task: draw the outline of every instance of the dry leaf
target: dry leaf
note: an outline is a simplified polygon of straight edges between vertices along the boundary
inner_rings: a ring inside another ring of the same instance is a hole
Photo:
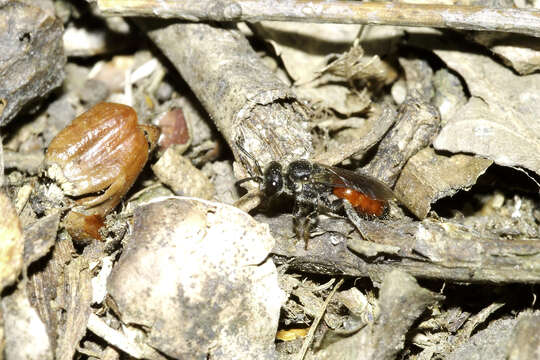
[[[448,122],[434,142],[434,147],[439,150],[473,153],[490,159],[503,166],[520,166],[540,174],[540,157],[535,155],[540,153],[540,89],[540,74],[521,76],[516,75],[510,70],[481,54],[442,50],[435,50],[436,54],[452,68],[464,77],[472,96],[464,107]]]
[[[396,79],[397,75],[393,69],[380,59],[378,55],[370,56],[365,56],[364,50],[357,41],[347,52],[342,54],[335,60],[321,70],[321,73],[328,73],[347,81],[362,80],[366,81],[373,80],[381,84],[390,84]]]
[[[331,109],[341,114],[348,116],[365,111],[371,103],[371,100],[366,91],[359,92],[353,91],[347,86],[333,83],[335,84],[324,84],[317,86],[313,86],[313,84],[307,84],[304,86],[296,87],[295,90],[299,97],[307,99],[317,108],[322,110]]]
[[[430,210],[431,204],[441,198],[453,195],[461,189],[467,189],[474,185],[478,177],[483,174],[492,163],[492,160],[478,158],[463,154],[448,156],[436,154],[432,148],[425,148],[409,159],[396,184],[394,191],[402,203],[420,219],[424,219]]]
[[[305,24],[294,22],[263,22],[254,26],[261,35],[272,44],[276,52],[281,58],[289,75],[297,83],[304,83],[315,78],[318,72],[327,64],[328,54],[344,52],[348,49],[356,37],[361,27],[360,25],[326,24]]]

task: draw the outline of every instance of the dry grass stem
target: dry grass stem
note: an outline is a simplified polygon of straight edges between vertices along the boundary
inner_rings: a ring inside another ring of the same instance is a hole
[[[298,355],[298,360],[303,360],[310,344],[312,343],[314,335],[318,325],[323,317],[328,305],[336,292],[340,288],[344,281],[343,277],[336,285],[329,294],[320,310],[319,314],[314,320],[305,339],[301,350]]]

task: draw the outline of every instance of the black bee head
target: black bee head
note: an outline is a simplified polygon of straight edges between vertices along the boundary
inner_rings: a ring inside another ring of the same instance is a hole
[[[262,189],[265,195],[269,197],[275,195],[281,191],[283,187],[283,178],[282,167],[277,161],[272,161],[268,166],[264,172],[263,177]]]

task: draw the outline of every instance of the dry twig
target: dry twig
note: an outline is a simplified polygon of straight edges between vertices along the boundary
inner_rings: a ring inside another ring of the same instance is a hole
[[[98,0],[99,8],[104,15],[137,16],[148,16],[166,18],[178,18],[191,21],[248,21],[252,22],[265,20],[276,21],[290,21],[324,23],[369,24],[405,26],[427,26],[431,27],[483,31],[498,31],[519,33],[540,37],[540,12],[531,10],[508,8],[490,8],[475,6],[441,5],[437,4],[416,4],[381,2],[360,2],[348,1],[328,2],[320,0],[300,1],[253,0],[223,1],[205,0],[197,1],[156,0]]]
[[[98,336],[102,338],[110,344],[117,347],[137,359],[145,358],[150,359],[165,359],[158,352],[145,344],[137,343],[127,337],[121,332],[110,327],[101,319],[99,317],[92,313],[88,320],[88,329]]]
[[[419,278],[441,279],[452,282],[485,283],[540,283],[540,243],[531,239],[504,239],[492,233],[478,231],[454,221],[425,220],[420,222],[414,221],[372,221],[359,218],[355,220],[369,240],[360,250],[353,240],[337,233],[335,229],[348,234],[352,226],[344,219],[331,218],[326,221],[321,218],[318,228],[326,230],[323,234],[311,238],[308,253],[300,247],[291,249],[290,244],[290,232],[272,232],[277,242],[273,251],[275,260],[279,263],[286,261],[291,270],[330,275],[359,276],[369,276],[375,281],[381,281],[385,274],[394,269],[399,269]],[[285,215],[271,220],[270,226],[279,229],[292,229],[292,217]],[[356,251],[361,251],[360,256],[350,252],[345,245],[349,242]],[[342,241],[344,245],[333,245]],[[399,248],[397,255],[394,248]]]
[[[263,165],[275,159],[288,160],[306,156],[311,153],[311,137],[304,124],[307,118],[305,108],[288,87],[268,68],[239,31],[202,24],[182,23],[164,24],[160,21],[143,20],[139,19],[136,23],[147,32],[148,36],[173,64],[199,99],[237,156],[239,144]]]

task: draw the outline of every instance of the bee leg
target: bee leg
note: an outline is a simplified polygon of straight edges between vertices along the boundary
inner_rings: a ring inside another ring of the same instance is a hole
[[[342,204],[349,219],[353,224],[356,228],[364,240],[369,241],[369,239],[366,234],[362,231],[362,224],[364,220],[359,216],[357,212],[350,203],[349,201],[344,199],[343,201],[342,199]]]
[[[309,238],[309,231],[310,225],[308,217],[314,212],[313,207],[303,202],[295,201],[293,210],[294,226],[297,239],[304,239],[307,248],[307,242]]]
[[[297,238],[300,238],[300,234],[299,230],[303,224],[303,220],[305,216],[306,212],[305,207],[297,201],[295,201],[292,213],[293,217],[293,219],[294,227]]]
[[[318,210],[314,210],[308,214],[304,219],[302,234],[305,245],[305,250],[307,250],[310,237],[311,233],[311,228],[316,225],[316,224],[318,220]]]

